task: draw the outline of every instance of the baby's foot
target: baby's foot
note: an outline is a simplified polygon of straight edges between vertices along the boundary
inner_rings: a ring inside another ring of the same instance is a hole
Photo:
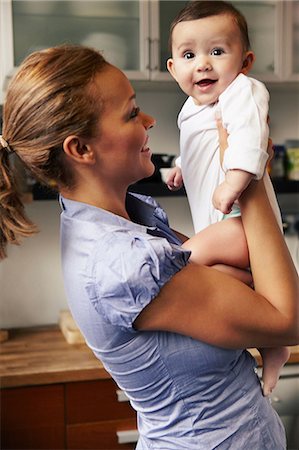
[[[278,381],[281,369],[286,362],[289,358],[290,354],[290,350],[286,347],[277,347],[273,348],[267,348],[259,349],[262,356],[263,362],[263,371],[262,375],[263,387],[263,392],[264,396],[270,395],[272,391],[275,387]]]

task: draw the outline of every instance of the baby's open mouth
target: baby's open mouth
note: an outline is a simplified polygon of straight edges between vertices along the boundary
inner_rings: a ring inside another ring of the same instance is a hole
[[[209,86],[215,83],[216,83],[217,80],[207,79],[203,79],[195,83],[197,85],[201,87]]]

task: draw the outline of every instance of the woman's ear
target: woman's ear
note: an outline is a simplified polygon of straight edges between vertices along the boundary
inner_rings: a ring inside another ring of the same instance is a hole
[[[245,74],[245,75],[249,73],[253,65],[255,60],[255,56],[253,52],[251,51],[247,51],[249,52],[246,52],[241,71],[241,73]]]
[[[88,164],[93,164],[95,160],[94,156],[94,152],[92,150],[89,145],[83,143],[79,137],[74,135],[71,135],[66,138],[63,143],[63,149],[66,154],[75,161],[79,163]]]

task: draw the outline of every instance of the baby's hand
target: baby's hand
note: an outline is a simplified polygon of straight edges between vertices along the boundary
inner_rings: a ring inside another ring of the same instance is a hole
[[[170,169],[166,180],[166,183],[169,189],[174,191],[179,189],[182,187],[183,183],[182,173],[180,168],[178,167],[172,167],[174,168]]]
[[[221,213],[227,214],[231,212],[233,204],[238,198],[240,193],[233,190],[231,186],[225,181],[222,183],[215,189],[212,200],[214,208],[223,212]]]

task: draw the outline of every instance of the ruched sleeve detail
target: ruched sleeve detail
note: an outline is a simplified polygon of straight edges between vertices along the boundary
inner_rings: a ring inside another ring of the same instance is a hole
[[[162,286],[177,272],[187,264],[190,253],[178,246],[170,243],[165,239],[150,235],[146,233],[137,233],[133,234],[126,231],[120,230],[107,235],[102,239],[94,253],[90,280],[86,288],[90,299],[96,309],[107,322],[135,332],[132,324],[141,311],[151,300],[157,296]]]

